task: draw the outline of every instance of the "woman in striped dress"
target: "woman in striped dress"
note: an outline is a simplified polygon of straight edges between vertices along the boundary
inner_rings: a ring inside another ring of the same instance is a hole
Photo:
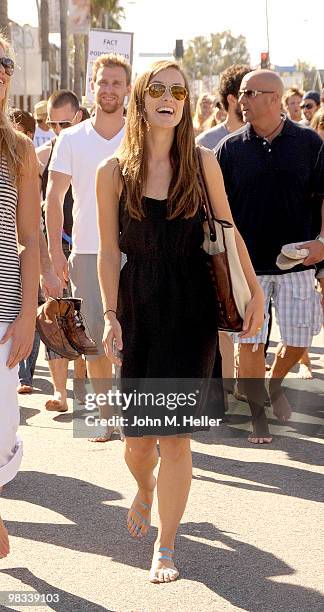
[[[37,302],[37,293],[39,277],[39,247],[38,243],[40,210],[38,188],[38,168],[33,145],[24,135],[14,131],[6,116],[10,80],[14,70],[11,48],[5,38],[0,35],[0,488],[13,479],[19,468],[22,455],[22,445],[17,435],[19,420],[19,411],[16,391],[18,379],[18,362],[29,355],[33,342]],[[0,516],[0,559],[7,556],[9,549],[8,535]]]

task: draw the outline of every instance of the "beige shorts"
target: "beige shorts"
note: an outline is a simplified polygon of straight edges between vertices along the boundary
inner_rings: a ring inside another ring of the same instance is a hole
[[[69,258],[68,263],[69,276],[73,298],[82,298],[83,300],[81,308],[81,312],[84,318],[88,332],[97,345],[98,351],[98,355],[86,356],[86,360],[94,360],[98,357],[104,355],[104,351],[102,343],[104,328],[103,308],[101,298],[97,269],[97,254],[80,254],[72,253]]]

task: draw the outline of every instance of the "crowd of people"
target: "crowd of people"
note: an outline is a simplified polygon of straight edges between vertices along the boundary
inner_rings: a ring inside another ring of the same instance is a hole
[[[324,204],[324,104],[317,91],[300,92],[296,87],[286,92],[277,73],[233,64],[221,74],[217,102],[213,95],[202,95],[193,114],[187,77],[175,61],[158,61],[131,84],[131,67],[123,57],[112,54],[99,56],[94,63],[91,87],[95,101],[89,115],[72,91],[60,90],[36,104],[34,114],[18,109],[7,110],[10,80],[14,69],[11,47],[0,37],[0,136],[1,158],[0,197],[0,390],[0,488],[14,478],[21,462],[22,444],[17,434],[19,419],[17,393],[33,393],[33,377],[41,340],[35,328],[37,303],[67,295],[83,299],[82,311],[98,353],[74,360],[74,377],[79,381],[88,378],[95,392],[101,393],[103,381],[112,380],[113,368],[120,368],[120,380],[234,378],[234,345],[239,346],[237,367],[241,396],[249,402],[252,420],[251,444],[272,443],[265,411],[266,354],[273,308],[282,338],[269,373],[269,398],[275,417],[286,423],[292,411],[281,389],[282,380],[298,361],[311,373],[308,350],[323,324],[320,290],[324,288]],[[144,538],[149,528],[152,502],[157,490],[159,525],[149,577],[150,582],[170,582],[180,576],[173,559],[177,530],[188,499],[192,473],[190,435],[207,427],[202,424],[150,430],[150,435],[139,423],[141,414],[135,402],[127,410],[128,421],[123,427],[125,461],[139,488],[127,516],[127,529],[134,539]],[[205,182],[215,217],[233,224],[239,258],[251,295],[239,335],[218,331],[215,294],[202,247],[205,235],[201,181]],[[67,412],[68,359],[46,347],[46,356],[53,384],[53,396],[44,405],[47,411]],[[9,553],[8,534],[0,518],[0,559]],[[96,443],[108,442],[115,427],[108,426],[104,435],[93,439]],[[204,415],[206,397],[202,397],[191,417]],[[293,253],[292,258],[277,259],[286,244]],[[217,418],[219,406],[214,405],[208,416]],[[202,159],[202,175],[199,170],[198,148]],[[160,459],[157,479],[153,473]],[[125,114],[125,97],[130,101]]]

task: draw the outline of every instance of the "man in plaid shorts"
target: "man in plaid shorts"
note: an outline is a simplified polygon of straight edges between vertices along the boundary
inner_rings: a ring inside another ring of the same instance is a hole
[[[306,348],[311,346],[313,337],[321,331],[322,319],[319,295],[315,290],[315,273],[314,264],[324,259],[324,209],[322,205],[322,226],[319,236],[312,235],[312,224],[316,199],[324,196],[324,147],[320,138],[313,130],[299,126],[281,114],[281,102],[283,91],[283,83],[277,74],[269,70],[257,70],[245,75],[241,84],[239,99],[246,128],[228,136],[215,150],[222,171],[227,194],[235,222],[246,244],[253,264],[266,297],[264,325],[255,337],[240,341],[240,377],[254,380],[254,391],[257,405],[262,403],[262,409],[254,419],[256,408],[248,395],[252,415],[253,431],[248,440],[254,443],[272,442],[263,408],[265,367],[264,346],[267,338],[269,301],[272,297],[281,337],[282,349],[276,356],[270,374],[269,394],[274,413],[281,421],[287,421],[291,412],[290,407],[281,390],[281,382],[288,372],[299,360]],[[275,263],[283,245],[291,243],[301,244],[310,251],[303,263],[286,270],[280,270]]]

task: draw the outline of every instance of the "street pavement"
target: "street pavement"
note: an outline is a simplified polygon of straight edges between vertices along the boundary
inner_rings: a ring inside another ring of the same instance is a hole
[[[145,612],[224,611],[318,611],[323,609],[323,579],[320,501],[323,497],[323,455],[324,357],[323,334],[316,337],[311,353],[315,377],[313,381],[300,381],[295,371],[289,376],[287,393],[293,407],[293,415],[288,425],[280,427],[270,414],[270,424],[275,437],[271,445],[255,447],[247,442],[248,418],[237,418],[234,426],[223,425],[217,437],[212,440],[207,433],[195,436],[193,443],[193,481],[188,505],[180,527],[176,545],[176,562],[181,572],[181,580],[171,584],[155,585],[146,581],[157,524],[156,500],[153,509],[153,524],[147,537],[141,542],[132,541],[126,530],[126,514],[136,490],[133,480],[123,463],[121,442],[117,439],[105,444],[96,444],[72,436],[72,371],[69,378],[69,412],[64,414],[46,412],[43,405],[52,391],[42,347],[34,379],[35,389],[31,396],[20,396],[21,414],[21,432],[24,442],[24,457],[21,470],[15,479],[5,487],[0,503],[1,512],[10,534],[11,555],[0,562],[0,591],[39,593],[46,595],[48,603],[38,607],[35,602],[27,606],[1,604],[0,610],[31,610]],[[229,414],[247,414],[246,405],[230,398]],[[270,351],[274,352],[277,337],[275,328]]]

